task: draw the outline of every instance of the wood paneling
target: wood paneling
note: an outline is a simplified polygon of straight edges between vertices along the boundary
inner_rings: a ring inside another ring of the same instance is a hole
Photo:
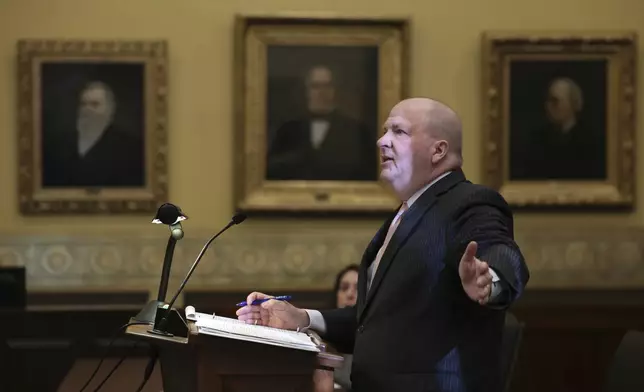
[[[98,305],[107,305],[111,306],[118,305],[138,305],[142,306],[147,303],[149,295],[147,291],[136,292],[92,291],[83,290],[70,292],[62,291],[49,292],[45,291],[27,292],[27,304],[32,306],[49,305],[70,305],[74,306],[83,305],[93,306]]]
[[[600,392],[607,368],[625,332],[630,329],[644,329],[644,290],[528,290],[510,310],[526,325],[512,382],[512,392]],[[234,318],[235,304],[246,298],[247,292],[189,292],[185,294],[184,304],[194,306],[199,311],[212,312]],[[313,308],[328,307],[332,294],[325,292],[289,292],[294,298],[292,302],[299,307]]]
[[[604,291],[562,290],[529,290],[511,310],[526,325],[512,384],[512,392],[600,392],[606,370],[623,335],[629,329],[644,330],[644,290],[631,291],[621,290]],[[88,299],[63,293],[57,299],[55,294],[46,300],[66,306],[30,306],[23,310],[0,310],[0,332],[2,346],[0,354],[1,391],[54,391],[63,380],[77,358],[100,358],[114,332],[140,310],[147,299],[137,298],[136,305],[109,305],[110,298],[127,302],[136,298],[123,299],[114,293],[104,293],[92,299],[104,301],[102,305],[73,305],[74,298],[83,304]],[[248,292],[221,292],[187,291],[184,298],[184,304],[194,306],[199,311],[234,317],[235,304],[245,299]],[[291,291],[277,294],[291,294],[294,298],[292,302],[298,307],[319,308],[328,307],[332,300],[331,293],[320,291]],[[110,351],[110,358],[118,358],[130,350],[128,341],[119,339]],[[129,352],[130,358],[145,359],[148,353],[147,348],[143,346]],[[122,381],[125,389],[135,389],[141,379],[135,378]]]
[[[147,300],[148,293],[112,293],[108,292],[76,293],[61,292],[44,294],[28,294],[28,303],[37,305],[29,305],[23,309],[0,309],[0,390],[4,392],[22,391],[56,391],[75,364],[85,363],[82,368],[93,365],[107,352],[109,358],[119,359],[126,354],[127,358],[121,366],[119,374],[124,375],[132,363],[132,358],[146,359],[149,349],[144,343],[132,348],[132,339],[121,338],[114,340],[108,350],[108,346],[116,331],[141,309]],[[97,376],[98,383],[110,368],[115,361],[102,364],[102,372]],[[92,370],[75,376],[85,382],[93,372],[93,366]],[[94,382],[89,390],[93,390],[99,384]],[[127,384],[127,388],[136,389],[135,385]],[[128,383],[138,383],[141,379],[136,379]],[[74,385],[78,382],[72,380],[70,385]]]
[[[606,371],[623,336],[629,329],[644,330],[644,290],[567,290],[527,291],[523,298],[511,310],[526,326],[511,389],[518,392],[600,392],[606,376]]]

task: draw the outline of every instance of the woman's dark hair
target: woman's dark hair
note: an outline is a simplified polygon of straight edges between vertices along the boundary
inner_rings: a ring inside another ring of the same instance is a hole
[[[346,273],[350,271],[355,271],[357,274],[359,271],[359,266],[356,264],[350,264],[341,270],[336,276],[334,287],[332,295],[332,302],[333,308],[337,307],[337,293],[339,289],[340,283],[343,277]]]

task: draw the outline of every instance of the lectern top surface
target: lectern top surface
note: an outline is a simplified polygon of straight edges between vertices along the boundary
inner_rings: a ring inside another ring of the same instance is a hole
[[[189,340],[188,338],[180,337],[170,337],[149,333],[149,331],[154,327],[151,325],[142,325],[132,325],[127,328],[125,333],[127,334],[139,336],[146,338],[156,339],[158,340],[165,341],[170,343],[187,344]]]

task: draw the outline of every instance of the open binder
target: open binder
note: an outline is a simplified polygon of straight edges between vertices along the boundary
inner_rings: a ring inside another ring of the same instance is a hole
[[[196,312],[195,307],[189,306],[185,310],[187,320],[194,321],[199,333],[204,334],[241,340],[307,351],[320,352],[319,342],[316,343],[311,336],[306,333],[279,329],[265,326],[248,324],[236,319]]]

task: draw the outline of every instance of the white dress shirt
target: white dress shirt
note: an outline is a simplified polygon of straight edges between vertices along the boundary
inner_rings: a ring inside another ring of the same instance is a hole
[[[313,120],[311,124],[310,132],[311,130],[310,138],[312,146],[317,150],[325,139],[329,129],[330,125],[329,121],[323,120]]]
[[[321,334],[326,333],[326,323],[321,313],[317,310],[305,309],[309,317],[310,323],[305,329],[312,329]],[[407,201],[408,208],[411,208],[414,202],[429,188],[437,182],[451,173],[452,172],[446,172],[424,187],[412,195]],[[490,297],[492,299],[498,296],[501,291],[501,286],[497,284],[499,277],[492,268],[488,268],[493,279],[492,290]],[[375,271],[372,272],[373,262],[368,269],[368,277],[375,275]]]
[[[103,135],[106,129],[98,129],[96,130],[86,130],[82,132],[78,132],[78,151],[79,156],[84,157],[88,152],[99,140]]]

